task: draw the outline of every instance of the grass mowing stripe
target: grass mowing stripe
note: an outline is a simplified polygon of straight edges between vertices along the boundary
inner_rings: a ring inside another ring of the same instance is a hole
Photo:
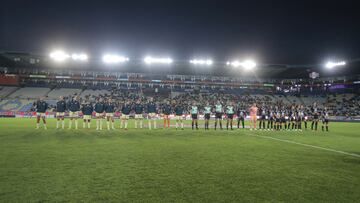
[[[360,155],[358,154],[351,153],[338,150],[330,149],[331,148],[326,148],[318,146],[307,144],[302,143],[289,140],[276,138],[272,137],[258,135],[254,135],[257,137],[261,137],[262,138],[275,140],[283,142],[285,142],[298,145],[314,148],[327,151],[333,152],[337,153],[351,156],[360,158]]]

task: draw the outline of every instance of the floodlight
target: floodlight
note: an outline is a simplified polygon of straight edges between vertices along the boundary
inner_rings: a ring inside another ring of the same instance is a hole
[[[65,61],[66,60],[70,57],[69,54],[65,53],[64,51],[58,50],[56,51],[55,51],[51,53],[50,54],[50,58],[56,61],[61,62]]]
[[[250,60],[245,60],[247,61],[242,62],[241,67],[242,65],[245,69],[249,70],[252,69],[256,67],[256,63],[254,61]]]
[[[149,56],[144,58],[144,62],[147,64],[157,63],[164,64],[170,64],[174,61],[170,58],[154,58]]]
[[[331,69],[337,66],[342,66],[346,65],[346,62],[345,61],[337,62],[332,62],[330,61],[326,63],[325,66],[327,68]]]
[[[196,64],[203,65],[212,65],[213,63],[213,61],[209,59],[203,60],[205,59],[194,59],[189,61],[191,62],[189,63],[193,64],[198,65]]]
[[[230,65],[234,67],[238,67],[241,66],[247,70],[249,70],[255,68],[257,64],[254,61],[250,60],[246,60],[242,62],[241,62],[237,60],[229,62],[226,62],[226,65]]]
[[[88,60],[88,56],[86,54],[82,53],[78,54],[74,53],[75,54],[71,54],[73,55],[71,56],[73,60],[78,61],[87,61]]]
[[[111,54],[107,54],[103,56],[103,62],[106,63],[110,64],[117,63],[123,63],[129,61],[129,58],[122,56]]]

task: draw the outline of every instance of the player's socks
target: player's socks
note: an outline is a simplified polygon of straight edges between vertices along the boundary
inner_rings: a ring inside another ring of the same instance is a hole
[[[69,123],[69,129],[73,128],[72,127],[72,120],[70,120]]]
[[[65,127],[65,122],[66,121],[62,120],[62,129],[66,128]]]
[[[184,129],[184,125],[182,121],[181,124],[181,128]]]
[[[60,128],[59,127],[59,121],[56,121],[56,129]]]
[[[198,122],[196,120],[196,128],[198,131]]]
[[[110,125],[109,121],[106,121],[107,125],[107,129],[110,130]]]
[[[48,125],[44,124],[44,129],[47,130],[47,126]]]
[[[327,125],[326,128],[327,133],[329,130]]]
[[[83,128],[87,127],[86,126],[86,121],[84,121],[83,124]]]
[[[114,123],[115,122],[111,122],[111,126],[113,130],[115,130]]]
[[[311,124],[311,130],[315,129],[314,128],[314,120]]]
[[[99,121],[100,130],[102,130],[102,125],[103,123],[101,118]]]
[[[156,121],[154,121],[154,129],[158,128],[157,127]]]
[[[87,123],[88,128],[92,127],[91,126],[90,122]]]
[[[178,123],[177,121],[175,125],[176,129],[178,128]]]
[[[322,126],[322,131],[324,131],[324,126]]]
[[[151,129],[151,120],[148,121],[148,127],[150,131]]]
[[[144,128],[143,127],[143,122],[144,121],[140,120],[140,129]]]
[[[315,122],[315,129],[317,132],[317,128],[318,124],[319,123]]]
[[[36,124],[36,129],[39,129],[39,123]]]
[[[99,119],[96,119],[96,130],[99,130]]]
[[[127,119],[125,122],[125,129],[127,129],[128,123]]]
[[[215,121],[215,125],[214,127],[215,131],[217,127],[217,121]]]
[[[192,121],[192,130],[194,130],[194,121]]]
[[[75,120],[75,129],[78,129],[78,122],[79,121]]]

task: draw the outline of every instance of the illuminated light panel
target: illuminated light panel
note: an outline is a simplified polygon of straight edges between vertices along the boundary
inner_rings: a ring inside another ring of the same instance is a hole
[[[192,64],[199,65],[197,64],[202,65],[212,65],[213,63],[213,61],[209,59],[205,60],[201,59],[193,59],[195,60],[190,60],[191,65]]]
[[[129,61],[129,58],[122,56],[111,54],[107,54],[103,56],[103,62],[108,64],[119,63],[123,63]]]
[[[51,53],[50,54],[50,58],[54,60],[55,61],[62,62],[66,60],[71,56],[63,51],[57,50],[59,51],[55,51]]]
[[[330,61],[326,63],[325,66],[327,68],[331,69],[338,66],[342,66],[346,65],[346,62],[345,61],[337,62],[332,62]]]
[[[156,63],[165,64],[169,64],[173,63],[173,60],[170,58],[157,58],[149,57],[145,57],[144,60],[145,63],[148,64]]]

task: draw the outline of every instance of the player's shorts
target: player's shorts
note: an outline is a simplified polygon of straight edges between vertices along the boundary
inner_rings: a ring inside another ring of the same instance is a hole
[[[104,114],[102,113],[95,113],[95,116],[98,117],[103,117]]]
[[[143,115],[141,114],[135,114],[135,119],[143,119]]]
[[[148,116],[149,119],[154,118],[155,118],[156,114],[157,113],[149,113]]]
[[[296,120],[295,117],[291,117],[290,120],[292,122]]]
[[[276,118],[275,121],[276,123],[280,123],[281,121],[281,119],[280,118]]]
[[[321,121],[325,124],[329,123],[329,120],[328,119],[324,119]]]
[[[56,112],[56,117],[64,117],[65,116],[65,112]]]
[[[91,120],[92,116],[90,115],[83,115],[83,119],[86,120]]]
[[[46,113],[37,112],[37,114],[36,112],[37,117],[46,117]]]
[[[255,120],[256,121],[257,120],[257,116],[255,115],[250,115],[251,120]]]
[[[175,118],[177,120],[182,120],[183,118],[183,116],[181,115],[176,115]]]
[[[261,120],[266,120],[266,115],[262,115],[261,118]]]
[[[204,115],[205,119],[208,119],[206,120],[210,119],[210,115],[211,114],[207,113]]]
[[[222,119],[222,113],[218,113],[218,111],[215,115],[216,119]]]
[[[114,113],[106,113],[106,117],[114,117]]]
[[[269,121],[274,121],[274,117],[270,116],[268,118]]]
[[[122,114],[121,119],[127,119],[125,120],[129,119],[129,115]]]
[[[318,115],[314,115],[313,118],[314,120],[318,120],[319,118],[319,116]]]
[[[163,115],[164,119],[170,119],[170,115],[165,114]]]
[[[238,116],[238,120],[244,121],[244,117],[242,116]]]
[[[71,111],[69,113],[69,117],[73,118],[78,117],[78,113],[76,110],[75,112]]]
[[[234,114],[227,114],[227,118],[229,119],[233,119]]]
[[[301,122],[303,120],[302,117],[298,116],[300,117],[297,117],[296,121],[297,119],[297,122]]]
[[[197,114],[193,114],[191,115],[192,119],[198,119],[198,115]]]
[[[282,117],[281,120],[282,123],[286,123],[286,118],[284,117]]]

